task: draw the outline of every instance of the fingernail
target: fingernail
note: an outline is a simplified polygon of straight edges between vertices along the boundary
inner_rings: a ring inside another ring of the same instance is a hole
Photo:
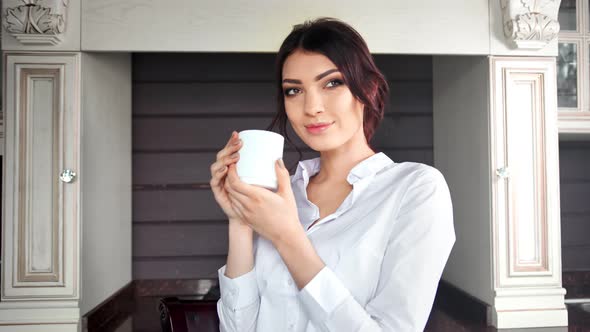
[[[237,140],[232,144],[237,145],[241,143],[241,139],[239,139]]]
[[[230,157],[230,158],[234,159],[232,158],[237,158],[239,155],[240,154],[236,152],[236,153],[231,154]]]
[[[227,170],[227,166],[224,166],[222,169],[221,168],[219,172],[225,172]]]
[[[281,168],[286,169],[284,162],[282,159],[279,159],[279,164]]]

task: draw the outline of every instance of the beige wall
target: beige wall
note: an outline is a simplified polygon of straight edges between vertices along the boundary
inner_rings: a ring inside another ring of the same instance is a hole
[[[81,284],[82,288],[80,310],[84,314],[130,282],[131,278],[131,104],[131,58],[129,54],[94,54],[82,53],[82,102],[81,106],[82,132],[82,170],[86,173],[79,176],[81,183],[82,231]]]

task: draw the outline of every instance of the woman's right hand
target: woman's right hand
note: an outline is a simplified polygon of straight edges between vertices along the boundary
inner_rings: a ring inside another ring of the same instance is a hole
[[[224,187],[229,165],[236,163],[239,159],[239,154],[238,152],[241,147],[242,143],[238,136],[237,132],[234,131],[225,147],[217,153],[216,160],[210,167],[211,175],[210,185],[214,195],[215,199],[230,221],[237,221],[240,219],[232,207],[227,192]]]

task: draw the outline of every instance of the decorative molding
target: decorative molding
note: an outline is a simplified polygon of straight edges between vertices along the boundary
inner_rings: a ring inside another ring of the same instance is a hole
[[[580,134],[580,138],[590,139],[590,112],[573,112],[559,111],[558,114],[558,126],[560,135],[575,134]]]
[[[547,276],[553,273],[549,261],[548,230],[549,214],[547,210],[547,174],[545,158],[547,154],[545,128],[545,105],[544,73],[539,73],[534,69],[530,70],[519,68],[515,70],[505,68],[505,79],[514,91],[518,85],[523,91],[528,91],[528,96],[523,93],[519,93],[519,98],[526,98],[523,105],[516,108],[529,114],[531,121],[531,132],[536,139],[531,142],[533,146],[523,146],[527,150],[532,149],[533,155],[529,169],[534,187],[532,205],[527,206],[526,201],[521,198],[522,194],[517,190],[522,190],[524,182],[508,187],[509,207],[511,212],[509,216],[513,235],[509,244],[509,255],[510,268],[507,272],[510,277],[530,276],[532,272],[547,272]],[[508,152],[507,156],[512,155],[519,159],[517,163],[523,165],[526,161],[520,159],[527,152],[517,150],[519,145],[515,143],[515,150],[507,146],[503,149]],[[534,212],[527,217],[523,217],[523,209],[530,209]],[[521,173],[515,175],[521,179],[527,177]],[[504,113],[504,118],[510,119],[510,115]],[[509,108],[505,107],[504,112],[510,112]],[[522,106],[530,105],[529,110]],[[538,276],[543,273],[533,273]],[[506,144],[510,144],[507,139]],[[508,135],[512,134],[507,131]]]
[[[36,45],[57,45],[62,42],[63,33],[65,32],[66,22],[66,11],[69,4],[69,0],[19,0],[23,3],[19,5],[8,6],[5,10],[4,17],[5,26],[8,32],[23,44]]]
[[[32,283],[49,283],[60,287],[63,283],[63,273],[61,269],[59,250],[62,246],[59,235],[60,221],[59,214],[60,210],[59,201],[56,197],[61,197],[62,193],[58,189],[56,183],[52,183],[49,191],[54,199],[50,202],[53,215],[48,213],[46,218],[39,218],[38,213],[43,208],[32,203],[19,205],[18,224],[18,257],[16,269],[17,274],[15,284],[22,286]],[[21,68],[20,73],[20,94],[18,118],[19,127],[19,164],[26,175],[19,178],[18,193],[20,202],[27,202],[31,199],[33,188],[40,188],[39,183],[34,182],[36,172],[32,164],[35,160],[31,156],[35,154],[33,143],[38,140],[48,139],[35,132],[37,128],[32,125],[34,116],[40,117],[43,110],[35,109],[34,104],[36,90],[46,90],[50,98],[45,101],[47,105],[51,105],[46,111],[50,112],[52,140],[48,145],[55,152],[60,139],[58,129],[61,124],[59,120],[59,98],[61,91],[61,68]],[[49,165],[44,165],[55,172],[59,164],[57,154]],[[37,82],[47,86],[43,88],[35,86]],[[37,189],[37,195],[42,195],[41,190]],[[33,250],[37,247],[43,250]]]
[[[541,49],[558,36],[560,27],[557,18],[560,2],[560,0],[500,0],[503,14],[504,35],[512,46],[517,49]]]

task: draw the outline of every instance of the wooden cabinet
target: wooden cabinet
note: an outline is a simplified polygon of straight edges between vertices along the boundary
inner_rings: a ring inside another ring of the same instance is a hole
[[[80,188],[78,178],[60,179],[60,172],[67,170],[78,173],[80,162],[80,91],[78,83],[80,79],[80,55],[64,53],[47,57],[32,54],[10,55],[5,56],[7,85],[6,90],[6,150],[4,164],[4,219],[2,260],[3,264],[1,309],[13,301],[34,300],[60,301],[76,303],[79,298],[79,261],[80,213],[79,204]],[[77,312],[70,311],[71,317],[62,317],[67,321],[76,323]]]
[[[75,178],[69,183],[59,180],[59,174],[66,169],[79,171],[79,89],[73,85],[79,78],[79,57],[75,55],[54,56],[50,61],[34,56],[7,56],[7,80],[16,83],[7,85],[7,107],[6,118],[7,152],[5,186],[7,193],[5,203],[5,219],[13,221],[5,223],[3,248],[6,271],[12,271],[3,276],[3,301],[13,298],[61,298],[78,299],[77,281],[72,278],[76,264],[79,215],[78,205],[79,185]]]
[[[518,58],[491,58],[490,149],[491,153],[492,219],[492,260],[494,276],[495,300],[491,314],[492,322],[499,326],[514,327],[524,318],[548,326],[555,326],[560,320],[568,322],[563,300],[565,292],[561,285],[561,265],[558,148],[555,76],[555,61],[551,58],[528,58],[524,61]]]
[[[517,328],[567,325],[567,313],[564,303],[565,290],[561,286],[561,267],[557,113],[555,75],[555,62],[554,58],[482,57],[436,57],[434,61],[434,163],[447,178],[453,199],[457,242],[445,271],[444,279],[487,304],[489,324],[502,328]]]
[[[0,331],[79,331],[80,317],[131,281],[131,91],[130,56],[125,54],[43,53],[17,53],[5,54],[5,106],[6,150],[4,155],[3,194],[2,265],[0,309]]]

